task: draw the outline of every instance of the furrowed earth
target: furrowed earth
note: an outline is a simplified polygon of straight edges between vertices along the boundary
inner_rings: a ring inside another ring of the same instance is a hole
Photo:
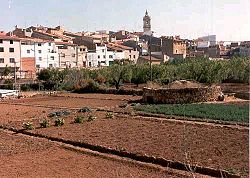
[[[124,151],[138,155],[146,155],[191,165],[227,171],[232,174],[248,177],[249,169],[249,130],[248,125],[238,125],[232,122],[228,124],[219,123],[194,121],[190,119],[181,120],[174,116],[169,119],[155,116],[149,117],[140,115],[134,110],[130,103],[135,102],[141,98],[140,96],[103,94],[68,94],[59,94],[52,96],[35,96],[27,98],[0,101],[0,108],[1,113],[0,118],[0,157],[1,161],[0,166],[0,177],[14,177],[18,176],[25,177],[189,177],[193,175],[197,177],[210,177],[207,175],[202,175],[188,170],[179,170],[161,166],[151,163],[147,163],[139,162],[135,160],[118,156],[111,153],[92,152],[90,149],[69,144],[74,143],[80,145],[90,145],[99,146],[117,151]],[[65,116],[47,117],[51,112],[60,111],[66,110],[71,113]],[[23,123],[27,123],[28,121],[33,123],[35,129],[23,131]],[[63,126],[59,127],[54,126],[54,121],[58,118],[62,118],[66,121]],[[41,128],[39,123],[44,119],[50,120],[50,128]],[[84,113],[78,112],[79,108],[88,107],[92,109],[92,113]],[[74,119],[78,116],[84,117],[83,123],[74,123]],[[112,111],[114,118],[109,118],[106,117],[107,111]],[[249,102],[236,100],[235,104],[245,105]],[[90,114],[97,117],[92,121],[86,121]]]

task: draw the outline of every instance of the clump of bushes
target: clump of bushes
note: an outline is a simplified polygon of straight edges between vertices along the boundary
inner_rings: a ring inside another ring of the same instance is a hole
[[[42,128],[46,128],[50,127],[50,123],[49,120],[45,119],[41,121],[40,124],[41,129]]]
[[[65,121],[63,118],[57,118],[55,121],[55,126],[60,126],[64,125]]]
[[[109,119],[115,118],[114,117],[114,116],[113,112],[107,112],[106,114],[106,118]]]
[[[27,130],[33,130],[34,128],[33,123],[31,122],[25,122],[27,123],[23,123],[23,128]]]
[[[94,120],[98,118],[97,117],[93,115],[92,115],[88,116],[87,122],[88,121],[89,122]]]
[[[81,93],[86,93],[84,92],[91,93],[96,92],[100,89],[100,85],[95,81],[92,79],[86,79],[88,80],[84,80],[81,85],[80,84],[76,86],[78,87],[74,87],[74,92]]]
[[[80,109],[79,108],[78,112],[92,112],[92,109],[88,107],[84,107]]]
[[[76,116],[78,117],[75,117],[74,123],[83,123],[84,119],[84,117],[80,116]]]
[[[70,114],[70,112],[66,110],[62,110],[64,111],[58,111],[49,113],[48,116],[49,117],[62,116],[66,116]]]

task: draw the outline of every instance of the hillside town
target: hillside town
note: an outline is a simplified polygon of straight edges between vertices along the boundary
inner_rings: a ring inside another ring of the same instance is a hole
[[[39,25],[26,28],[16,26],[12,31],[8,32],[0,31],[0,72],[3,72],[6,67],[10,67],[11,71],[15,71],[17,78],[27,78],[31,79],[36,77],[36,72],[42,69],[51,68],[57,68],[61,69],[68,68],[88,68],[93,69],[112,65],[116,61],[127,60],[134,64],[150,63],[155,64],[161,64],[173,59],[181,58],[182,59],[186,58],[207,57],[212,60],[227,60],[236,55],[246,57],[250,57],[250,41],[232,42],[224,41],[216,41],[216,35],[210,35],[194,39],[186,39],[177,35],[175,36],[166,36],[156,37],[151,26],[151,18],[147,10],[142,20],[143,26],[143,31],[139,32],[132,32],[121,30],[116,32],[105,30],[90,32],[89,31],[73,33],[68,31],[61,26],[53,27],[47,27]]]

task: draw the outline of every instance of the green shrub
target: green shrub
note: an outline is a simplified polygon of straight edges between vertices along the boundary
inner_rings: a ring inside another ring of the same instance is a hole
[[[90,121],[89,122],[94,120],[98,118],[97,117],[93,115],[89,115],[91,116],[88,116],[88,120],[86,121]]]
[[[25,122],[27,123],[23,123],[23,128],[27,130],[33,130],[34,128],[33,123],[31,122]]]
[[[74,123],[83,123],[84,119],[82,116],[77,116],[76,118],[75,116]]]
[[[63,118],[57,118],[55,121],[55,126],[60,126],[64,125],[65,121]]]
[[[40,123],[40,127],[42,128],[46,128],[50,127],[50,123],[49,120],[44,119],[44,121],[43,119]]]
[[[106,114],[106,118],[109,119],[115,118],[114,117],[114,116],[113,112],[107,112]]]
[[[78,112],[92,112],[92,111],[90,107],[84,107],[80,109],[79,108]]]

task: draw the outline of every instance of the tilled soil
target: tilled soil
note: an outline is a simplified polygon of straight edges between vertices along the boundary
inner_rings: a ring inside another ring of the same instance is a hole
[[[145,121],[136,119],[122,118],[120,117],[115,119],[103,119],[99,118],[91,122],[85,122],[82,124],[67,124],[61,127],[54,127],[43,129],[37,129],[31,132],[63,139],[103,146],[118,150],[124,150],[130,152],[158,157],[163,157],[169,160],[186,163],[190,162],[194,165],[209,167],[233,171],[242,175],[247,175],[248,171],[248,129],[234,129],[211,125],[193,124],[182,122],[165,122],[163,123],[159,122]]]
[[[25,104],[38,106],[42,106],[49,107],[47,106],[54,107],[60,107],[75,108],[79,108],[87,106],[90,107],[117,107],[122,104],[127,102],[120,99],[108,99],[102,98],[98,99],[75,97],[54,96],[52,97],[46,96],[48,97],[39,97],[25,98],[17,100],[11,100],[7,101],[8,103],[19,104]]]
[[[32,118],[45,117],[47,116],[49,112],[51,112],[56,109],[45,108],[39,107],[26,106],[16,105],[12,105],[0,103],[0,125],[8,122],[19,121],[24,121],[32,119]]]
[[[119,177],[123,178],[140,177],[157,177],[161,178],[166,177],[188,177],[191,175],[187,172],[183,172],[171,169],[157,168],[143,165],[139,163],[131,161],[123,161],[109,158],[104,156],[92,155],[87,152],[74,151],[63,147],[55,143],[46,140],[29,137],[18,134],[9,133],[5,131],[0,131],[0,177],[72,177],[101,178],[99,177],[115,178]],[[197,177],[201,177],[198,174]]]
[[[91,122],[85,122],[81,124],[72,123],[76,115],[73,110],[70,116],[64,117],[66,121],[65,125],[61,127],[54,127],[43,129],[39,129],[39,122],[41,118],[46,118],[49,112],[60,110],[60,107],[71,108],[79,108],[86,106],[94,108],[101,107],[106,107],[112,110],[121,111],[127,110],[118,106],[136,98],[130,96],[123,100],[123,95],[114,95],[92,94],[80,95],[74,94],[74,98],[67,95],[54,97],[35,97],[4,101],[0,103],[0,125],[21,129],[23,121],[34,121],[36,128],[32,132],[58,138],[108,147],[118,150],[123,150],[134,153],[166,158],[167,160],[178,161],[185,163],[192,162],[190,164],[227,170],[233,173],[238,173],[247,177],[249,170],[248,166],[249,158],[249,154],[248,150],[249,142],[248,129],[227,128],[212,124],[196,124],[193,122],[155,122],[141,119],[125,118],[123,115],[117,116],[113,119],[105,119],[106,112],[97,112],[91,113],[97,116],[97,119]],[[58,158],[61,154],[66,155],[65,162],[73,167],[73,172],[69,171],[73,177],[96,177],[103,175],[102,177],[165,177],[164,176],[152,175],[148,172],[140,173],[131,176],[125,170],[133,168],[128,167],[124,167],[124,174],[116,176],[108,165],[101,168],[97,166],[99,159],[89,158],[93,168],[91,173],[85,168],[86,174],[76,171],[81,168],[73,163],[85,164],[78,159],[78,154],[73,153],[57,148],[46,147],[46,144],[35,145],[31,142],[26,143],[31,146],[21,155],[14,153],[24,149],[20,145],[15,143],[24,142],[10,138],[2,137],[4,138],[0,144],[0,153],[2,148],[5,148],[4,156],[8,155],[16,161],[11,162],[2,168],[9,170],[13,178],[17,175],[28,177],[33,177],[37,174],[28,171],[37,164],[44,166],[39,170],[35,171],[44,177],[46,175],[41,172],[46,170],[46,164],[54,170],[47,175],[57,175],[67,177],[71,175],[59,167],[64,162]],[[21,167],[18,173],[10,165],[16,165],[20,167],[28,162],[32,162],[24,170],[25,174],[23,176]],[[6,140],[14,141],[9,148],[3,147]],[[0,156],[2,162],[7,162],[11,160]],[[93,170],[97,170],[101,169],[100,174],[92,174]],[[118,166],[112,163],[107,163],[105,159],[102,164],[111,164],[111,167]],[[4,177],[6,172],[2,173],[0,168],[0,177]],[[32,150],[31,148],[37,149],[41,147],[42,151]],[[46,159],[45,164],[41,163],[42,158]],[[55,118],[50,118],[52,124]],[[7,150],[14,150],[13,153],[6,151]],[[86,117],[89,114],[80,114]],[[70,168],[64,167],[68,172]],[[106,172],[112,172],[111,176]],[[30,105],[24,106],[18,104]],[[71,162],[71,157],[74,162]],[[49,106],[53,108],[46,108]]]

